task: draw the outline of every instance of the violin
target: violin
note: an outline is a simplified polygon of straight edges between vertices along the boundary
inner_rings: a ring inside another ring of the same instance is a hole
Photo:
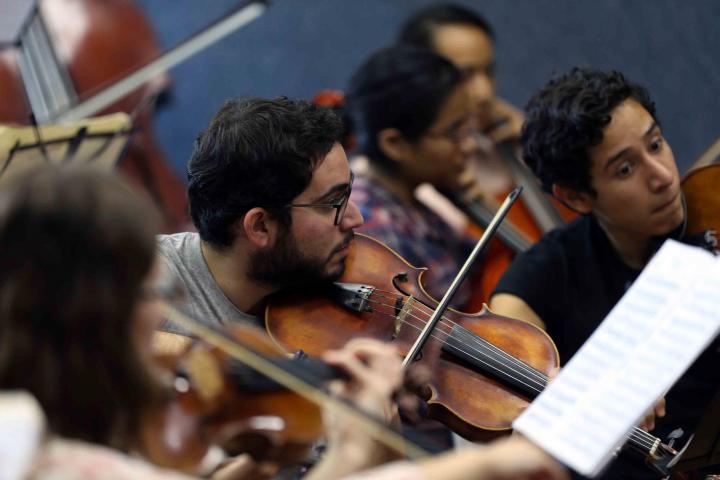
[[[321,408],[315,403],[256,372],[218,348],[199,340],[182,355],[165,355],[158,360],[170,374],[170,394],[166,403],[148,413],[141,435],[140,450],[155,464],[194,473],[213,446],[220,446],[228,455],[249,454],[256,463],[270,463],[281,468],[301,464],[307,457],[311,446],[320,439],[324,432]],[[259,330],[248,326],[234,325],[227,328],[232,338],[272,361],[275,366],[318,382],[345,377],[344,373],[317,360],[305,359],[291,360]]]
[[[346,269],[339,283],[325,288],[320,294],[304,291],[294,292],[271,298],[266,311],[266,327],[271,337],[290,352],[300,348],[312,355],[318,355],[329,349],[340,348],[349,338],[364,336],[395,343],[402,355],[406,354],[437,303],[423,288],[423,278],[427,271],[412,266],[382,243],[358,233],[346,261]],[[546,379],[549,372],[559,365],[558,351],[545,332],[529,323],[497,316],[486,310],[478,314],[468,315],[449,309],[418,361],[427,364],[434,380],[427,394],[428,414],[470,440],[488,440],[508,431],[511,423],[528,405],[532,397],[526,394],[520,396],[509,386],[490,376],[479,374],[468,375],[468,365],[477,360],[484,366],[496,364],[505,371],[495,356],[501,350],[520,360],[520,364],[508,369],[506,378],[515,377],[521,385],[529,367]],[[520,368],[516,375],[511,368]],[[452,348],[455,342],[460,350]]]
[[[428,417],[438,420],[470,441],[485,441],[509,432],[512,422],[547,385],[549,372],[560,364],[557,349],[547,334],[533,324],[493,314],[485,307],[477,314],[465,314],[448,308],[415,361],[424,364],[432,373],[432,378],[423,395],[428,407]],[[272,296],[266,309],[265,320],[267,331],[274,340],[288,350],[301,348],[313,355],[344,344],[350,337],[369,337],[395,344],[402,355],[406,354],[433,313],[437,302],[422,288],[426,269],[413,267],[388,247],[359,233],[351,244],[344,274],[337,283]],[[639,452],[650,466],[663,474],[667,474],[667,465],[676,452],[645,431],[635,427],[626,444],[634,451]]]
[[[336,413],[350,419],[370,436],[403,455],[413,458],[425,456],[426,452],[405,439],[415,434],[411,431],[401,435],[381,421],[324,392],[321,387],[330,380],[350,378],[344,370],[303,354],[290,359],[263,331],[253,327],[236,324],[224,327],[221,331],[202,325],[166,305],[166,318],[190,331],[200,339],[183,355],[163,355],[162,362],[172,373],[172,394],[165,404],[149,412],[140,436],[140,450],[155,464],[197,473],[197,467],[214,446],[220,446],[229,455],[249,454],[255,462],[273,466],[277,469],[300,466],[307,458],[309,450],[325,433],[320,406],[329,407]]]

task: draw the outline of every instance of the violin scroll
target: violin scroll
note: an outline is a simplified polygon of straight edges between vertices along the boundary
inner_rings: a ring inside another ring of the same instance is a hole
[[[712,248],[715,252],[719,252],[717,233],[720,229],[720,202],[717,193],[720,182],[720,164],[714,164],[694,169],[687,173],[681,181],[681,186],[687,211],[686,216],[686,226],[685,237],[701,235],[700,243]]]

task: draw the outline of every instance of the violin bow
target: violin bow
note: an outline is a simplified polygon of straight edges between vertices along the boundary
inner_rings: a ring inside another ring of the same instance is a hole
[[[163,313],[168,320],[186,329],[195,336],[220,349],[232,357],[264,375],[278,384],[297,393],[320,406],[328,406],[346,418],[354,420],[371,437],[399,453],[414,459],[429,455],[426,451],[405,439],[402,435],[367,413],[363,412],[346,402],[326,393],[302,379],[284,370],[273,362],[236,339],[228,338],[227,334],[202,324],[178,311],[168,303],[164,302]]]
[[[415,360],[435,329],[436,325],[446,311],[452,298],[472,267],[476,260],[485,248],[506,216],[512,206],[524,189],[522,186],[518,186],[509,193],[479,240],[454,279],[423,329],[405,357],[403,361],[403,367],[406,368]]]

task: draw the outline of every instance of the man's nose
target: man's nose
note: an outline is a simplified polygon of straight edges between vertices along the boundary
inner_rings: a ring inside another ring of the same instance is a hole
[[[670,186],[674,181],[677,174],[677,170],[674,164],[674,160],[670,159],[672,163],[668,163],[667,159],[649,157],[648,162],[650,167],[649,186],[652,191],[660,191]]]
[[[357,204],[353,201],[349,200],[345,213],[343,217],[340,222],[340,227],[342,231],[346,231],[358,228],[364,224],[364,219]]]

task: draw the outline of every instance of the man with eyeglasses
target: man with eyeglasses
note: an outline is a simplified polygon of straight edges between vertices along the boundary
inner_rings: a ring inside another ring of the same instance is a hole
[[[215,115],[207,129],[199,135],[188,165],[188,193],[191,215],[198,232],[159,236],[159,250],[173,274],[183,281],[188,295],[190,315],[212,326],[240,322],[260,324],[266,297],[277,290],[340,278],[354,230],[362,224],[363,219],[356,205],[349,200],[353,179],[344,150],[340,144],[343,132],[341,121],[334,113],[306,102],[280,98],[273,100],[242,98],[228,101]],[[168,324],[163,329],[175,333],[187,333],[177,326]]]
[[[354,178],[340,142],[343,132],[340,119],[332,111],[304,102],[281,98],[273,100],[250,98],[230,100],[221,108],[198,138],[188,165],[188,195],[192,218],[198,232],[158,236],[159,253],[174,275],[184,283],[189,299],[189,314],[204,323],[217,326],[233,322],[259,323],[266,297],[278,290],[338,279],[343,272],[354,230],[363,224],[363,218],[350,196]],[[327,478],[340,478],[332,472],[350,472],[371,466],[388,456],[384,448],[344,433],[346,443],[338,442],[340,463],[329,462],[330,467],[318,467]],[[562,474],[544,454],[519,468],[513,457],[523,454],[522,445],[511,445],[479,469],[490,471],[497,462],[497,476],[507,472],[510,476],[532,470],[552,472],[561,479]],[[377,388],[388,380],[377,381],[376,372],[365,371],[362,376]],[[376,363],[364,354],[355,359],[364,369]],[[185,334],[177,325],[165,324],[166,332]],[[365,407],[377,410],[377,400],[368,396]],[[165,342],[165,351],[177,351],[177,346]],[[182,339],[180,335],[167,335],[159,339]],[[388,470],[387,478],[403,470]]]

